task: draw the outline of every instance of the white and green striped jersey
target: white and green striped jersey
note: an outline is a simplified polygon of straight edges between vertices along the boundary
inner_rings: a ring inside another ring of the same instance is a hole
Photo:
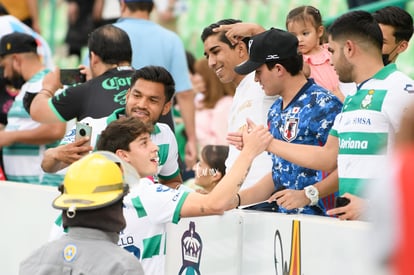
[[[165,256],[166,227],[167,223],[175,223],[179,222],[181,209],[184,202],[189,193],[187,189],[172,189],[161,184],[155,184],[150,180],[146,178],[141,178],[139,184],[132,186],[128,195],[124,197],[124,209],[123,213],[126,221],[126,227],[120,234],[118,245],[122,247],[136,256],[141,261],[145,274],[164,274]],[[50,240],[56,240],[64,234],[61,216],[58,217],[51,231]]]
[[[159,148],[158,154],[159,158],[158,171],[156,176],[161,179],[167,180],[176,177],[180,172],[178,164],[178,145],[175,136],[170,127],[166,124],[157,122],[154,126],[154,130],[151,134],[151,139]],[[119,115],[125,115],[125,108],[121,108],[114,111],[110,116],[106,117],[98,118],[86,117],[81,120],[82,123],[86,123],[92,127],[91,144],[94,148],[101,133],[109,123],[117,119]],[[61,144],[67,144],[75,141],[75,125],[66,134],[62,140]]]
[[[54,143],[42,145],[15,143],[3,147],[3,161],[6,178],[11,181],[57,186],[61,184],[64,176],[57,174],[48,174],[43,172],[40,165],[42,161],[44,152],[48,148],[58,146],[59,141]],[[36,74],[22,86],[20,92],[16,97],[8,113],[8,123],[4,131],[18,131],[31,130],[40,126],[41,124],[33,120],[23,106],[23,98],[27,92],[38,92],[42,87],[42,83],[44,76],[50,71],[47,69],[41,71]]]
[[[355,93],[351,93],[344,101],[342,112],[336,118],[330,134],[338,138],[339,142],[338,163],[339,191],[341,195],[346,192],[360,196],[367,181],[375,179],[381,175],[380,170],[386,168],[386,158],[392,148],[395,136],[398,131],[403,112],[413,100],[414,88],[414,81],[396,69],[395,64],[390,64],[379,71],[371,78],[359,85]]]

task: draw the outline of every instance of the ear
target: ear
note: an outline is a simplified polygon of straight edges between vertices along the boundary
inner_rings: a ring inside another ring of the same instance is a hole
[[[322,25],[318,27],[317,30],[318,37],[321,38],[323,36],[324,32],[324,26]]]
[[[170,102],[165,103],[164,107],[163,108],[162,115],[166,115],[170,110],[172,105],[172,100],[168,101]]]
[[[127,152],[125,150],[121,149],[117,149],[115,153],[115,154],[123,160],[129,163],[129,156]]]
[[[246,44],[242,41],[240,40],[236,46],[236,51],[237,49],[240,58],[245,59],[246,56],[248,56],[248,52]]]
[[[346,40],[344,44],[343,50],[344,56],[348,58],[354,56],[354,55],[356,51],[356,44],[351,40]]]
[[[222,177],[222,173],[216,170],[215,176],[214,174],[212,177],[213,181],[217,184],[220,180]]]
[[[286,73],[286,69],[280,64],[276,64],[272,70],[271,71],[275,73],[279,76],[284,75],[282,74]]]
[[[17,71],[19,75],[21,75],[22,63],[22,58],[20,54],[13,54],[11,58],[12,58],[12,63],[11,63],[13,70]]]
[[[401,41],[397,48],[397,50],[396,50],[398,54],[399,54],[405,51],[408,47],[409,46],[408,41],[404,40],[402,41]]]
[[[100,57],[96,55],[93,51],[91,51],[90,56],[90,67],[93,64],[95,64],[101,61]]]

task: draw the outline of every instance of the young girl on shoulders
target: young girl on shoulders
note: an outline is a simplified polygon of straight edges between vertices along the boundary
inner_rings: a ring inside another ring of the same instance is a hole
[[[324,43],[324,27],[322,23],[322,17],[319,10],[312,6],[299,6],[299,7],[292,9],[287,16],[286,21],[286,29],[297,37],[299,42],[298,49],[302,54],[304,59],[304,71],[307,76],[313,78],[316,83],[332,92],[343,102],[343,96],[339,89],[339,80],[334,68],[331,64],[331,54],[328,50],[328,45]]]

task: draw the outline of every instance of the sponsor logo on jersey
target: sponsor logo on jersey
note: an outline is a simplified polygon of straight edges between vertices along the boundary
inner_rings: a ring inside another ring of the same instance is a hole
[[[283,133],[283,137],[286,141],[290,141],[294,140],[297,136],[298,132],[298,127],[299,119],[297,118],[288,118],[286,122],[285,123]]]
[[[69,131],[68,131],[64,137],[61,142],[63,144],[73,143],[75,140],[75,136],[76,130],[77,129],[73,128]]]
[[[363,109],[367,109],[371,105],[375,91],[373,90],[369,90],[367,95],[364,98],[361,103],[361,108]]]
[[[346,121],[345,126],[348,125],[365,125],[369,126],[373,123],[371,123],[371,119],[367,117],[355,117]]]
[[[346,139],[340,139],[340,149],[360,149],[364,150],[368,149],[369,142],[367,141],[369,140],[354,140],[350,138]]]
[[[414,88],[412,84],[406,84],[405,88],[403,89],[409,93],[414,93]]]
[[[172,189],[167,186],[160,184],[159,184],[156,189],[156,192],[167,192],[171,190]]]
[[[70,245],[65,246],[63,250],[63,256],[65,261],[67,262],[71,262],[75,259],[77,252],[77,247],[74,245],[72,244],[68,244]]]

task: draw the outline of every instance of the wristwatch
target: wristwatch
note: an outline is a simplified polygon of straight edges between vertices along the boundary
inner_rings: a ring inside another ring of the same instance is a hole
[[[304,187],[305,194],[308,199],[310,199],[311,203],[308,205],[312,206],[317,204],[319,200],[319,193],[317,188],[312,185],[311,185]]]

